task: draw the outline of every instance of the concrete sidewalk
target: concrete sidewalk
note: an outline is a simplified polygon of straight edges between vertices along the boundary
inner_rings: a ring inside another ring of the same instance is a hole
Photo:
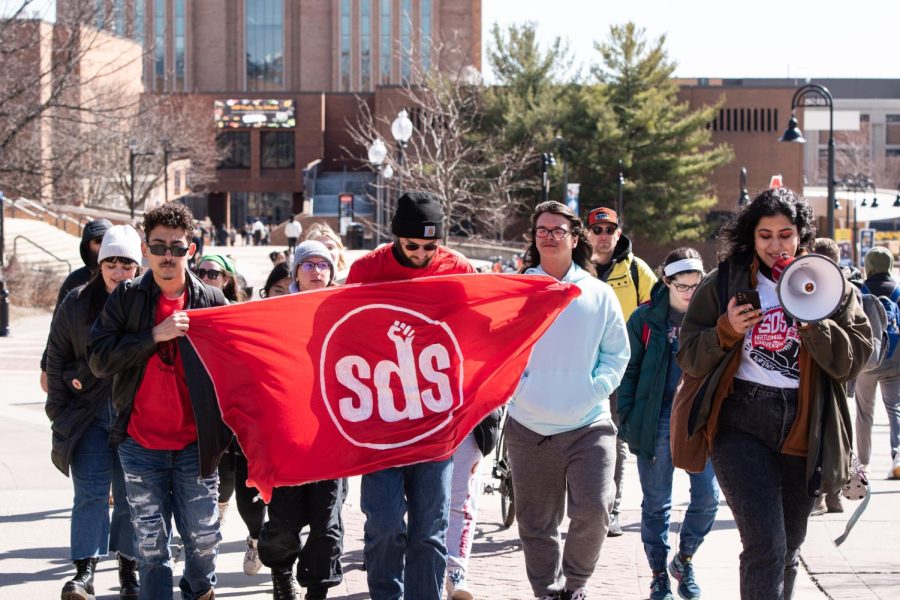
[[[0,340],[0,600],[57,598],[63,582],[72,572],[68,556],[72,484],[49,463],[50,435],[38,381],[38,362],[50,323],[48,313],[15,310],[11,336]],[[842,531],[849,514],[812,517],[803,554],[805,567],[800,576],[795,600],[854,598],[858,600],[897,598],[900,581],[900,481],[887,481],[887,424],[880,402],[876,412],[872,484],[874,493],[868,509],[846,543],[837,549],[832,542]],[[502,529],[498,495],[483,495],[473,557],[470,562],[471,582],[476,598],[531,599],[516,527]],[[635,600],[648,597],[650,578],[640,539],[640,491],[634,459],[628,463],[622,519],[626,535],[606,540],[590,589],[592,598]],[[741,546],[730,512],[723,500],[715,527],[695,558],[698,578],[707,599],[738,599],[738,557]],[[217,572],[220,580],[215,593],[220,598],[268,597],[272,589],[266,572],[250,578],[241,572],[246,532],[235,508],[231,509],[224,527]],[[332,592],[331,597],[359,600],[369,597],[361,565],[363,517],[358,504],[358,479],[354,479],[344,514],[346,528],[343,584]],[[98,599],[118,598],[114,560],[101,561],[97,578]],[[676,475],[672,546],[677,548],[677,532],[688,498],[688,480],[684,474]],[[489,463],[485,460],[485,482],[489,482]],[[175,575],[180,574],[183,564],[175,564]],[[848,511],[856,505],[845,501]]]

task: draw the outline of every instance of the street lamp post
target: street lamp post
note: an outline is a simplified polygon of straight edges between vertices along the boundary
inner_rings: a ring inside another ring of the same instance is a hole
[[[130,179],[129,183],[130,191],[130,216],[132,223],[134,222],[135,202],[135,159],[139,156],[153,155],[153,152],[137,152],[138,144],[136,140],[130,140],[128,145],[129,153],[129,161]]]
[[[739,188],[740,191],[737,203],[739,209],[750,204],[751,200],[747,188],[747,171],[746,167],[741,167],[740,173]]]
[[[4,230],[5,225],[4,220],[4,194],[0,190],[0,337],[4,337],[8,336],[10,332],[9,323],[9,292],[6,287],[6,282],[2,267],[6,266],[4,253],[5,249]]]
[[[168,204],[168,160],[171,149],[169,141],[166,137],[161,140],[163,152],[164,174],[164,203]]]
[[[391,134],[397,143],[398,151],[398,170],[399,174],[398,191],[398,197],[404,193],[403,186],[404,150],[412,135],[413,131],[413,125],[406,110],[402,109],[393,121],[391,125]],[[384,218],[387,219],[387,213]]]
[[[383,227],[384,212],[383,209],[383,164],[387,154],[387,147],[380,138],[376,138],[368,148],[368,157],[369,161],[373,166],[377,174],[376,189],[376,215],[375,240],[376,246],[380,245]]]
[[[795,109],[799,107],[813,107],[824,106],[829,109],[829,134],[827,152],[828,169],[827,178],[827,229],[829,238],[834,239],[835,223],[835,154],[834,131],[834,105],[833,96],[827,88],[818,84],[808,84],[797,89],[792,98],[791,105],[791,116],[787,129],[778,141],[804,143],[805,139],[798,125]]]
[[[557,147],[557,153],[563,161],[563,186],[562,193],[563,203],[566,203],[568,191],[567,151],[568,149],[565,139],[560,136],[556,136],[554,140]]]
[[[550,186],[548,172],[549,167],[555,164],[555,159],[552,153],[545,152],[541,154],[542,194],[542,200],[545,201],[549,200],[549,188]]]

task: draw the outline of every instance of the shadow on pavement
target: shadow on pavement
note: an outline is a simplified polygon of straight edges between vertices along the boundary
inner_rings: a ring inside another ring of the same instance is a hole
[[[0,524],[15,523],[20,523],[34,521],[43,521],[47,519],[59,518],[70,519],[71,508],[65,509],[59,509],[30,513],[12,515],[0,516]]]

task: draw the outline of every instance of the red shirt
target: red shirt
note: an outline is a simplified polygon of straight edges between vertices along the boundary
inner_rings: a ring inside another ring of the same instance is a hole
[[[475,270],[462,255],[443,246],[438,246],[432,259],[425,268],[412,268],[401,265],[393,254],[393,243],[384,246],[354,261],[347,278],[346,283],[372,283],[403,280],[442,275],[464,274],[475,273]]]
[[[144,448],[155,450],[181,450],[198,439],[196,425],[182,361],[178,351],[177,339],[157,344],[157,350],[148,361],[143,378],[136,393],[127,433]],[[187,290],[180,298],[169,299],[160,293],[156,309],[155,321],[157,325],[177,311],[183,310],[187,300]]]

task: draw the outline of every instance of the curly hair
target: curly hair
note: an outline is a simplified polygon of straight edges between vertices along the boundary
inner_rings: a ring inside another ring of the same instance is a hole
[[[145,236],[149,236],[150,232],[159,225],[171,229],[181,229],[185,231],[189,240],[194,230],[194,218],[189,208],[185,205],[178,202],[170,202],[153,209],[145,213],[143,228]]]
[[[545,201],[536,206],[531,216],[530,232],[525,238],[530,242],[524,254],[523,263],[520,272],[523,272],[540,264],[540,255],[536,245],[536,223],[539,217],[545,213],[557,214],[568,219],[571,228],[572,234],[578,241],[572,252],[572,260],[580,267],[596,277],[596,270],[591,261],[591,257],[593,252],[591,244],[587,240],[586,231],[580,218],[567,206],[557,201]]]
[[[718,237],[720,241],[719,259],[723,260],[730,257],[739,256],[751,257],[755,251],[755,229],[761,218],[783,215],[797,228],[799,236],[799,248],[810,250],[814,244],[816,232],[811,208],[804,197],[788,188],[782,187],[765,190],[723,227]]]

